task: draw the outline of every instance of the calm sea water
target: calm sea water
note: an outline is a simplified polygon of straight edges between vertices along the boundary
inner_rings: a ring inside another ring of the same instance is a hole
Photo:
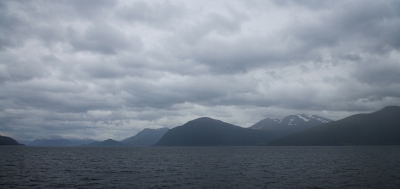
[[[123,147],[119,148],[83,147],[0,147],[0,188],[154,188],[400,188],[400,146],[372,147],[155,147],[143,148]]]

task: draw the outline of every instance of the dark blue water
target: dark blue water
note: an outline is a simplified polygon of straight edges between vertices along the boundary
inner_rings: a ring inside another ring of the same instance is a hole
[[[66,188],[400,188],[400,146],[387,146],[385,147],[190,147],[108,148],[70,147],[0,147],[0,188],[53,188],[57,187]]]

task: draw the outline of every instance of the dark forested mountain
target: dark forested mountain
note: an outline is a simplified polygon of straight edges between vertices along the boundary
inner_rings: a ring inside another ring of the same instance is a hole
[[[35,139],[35,140],[27,144],[29,146],[76,146],[88,144],[92,142],[94,142],[94,140],[86,139],[81,140],[79,139]]]
[[[311,115],[299,114],[297,115],[291,115],[287,116],[281,120],[268,118],[262,120],[258,122],[249,128],[254,129],[267,131],[273,134],[277,137],[279,137],[283,136],[304,130],[315,126],[320,125],[331,122],[332,120],[315,115]]]
[[[0,134],[0,145],[22,145],[24,144],[19,144],[16,140],[10,137],[5,136],[1,136]]]
[[[334,146],[339,145],[400,145],[400,106],[390,106],[384,108],[381,110],[368,114],[358,114],[350,116],[341,120],[331,122],[318,126],[313,127],[309,129],[269,142],[268,145],[325,145],[330,145]]]
[[[120,142],[122,143],[133,146],[149,146],[153,145],[158,142],[163,135],[170,129],[165,127],[164,128],[154,129],[145,128],[145,129],[137,133],[136,135],[123,140]]]
[[[240,127],[214,119],[203,117],[190,121],[185,124],[181,126],[176,127],[167,131],[164,135],[155,145],[158,146],[221,146],[238,145],[236,146],[245,145],[254,145],[264,143],[268,141],[272,138],[268,132]]]

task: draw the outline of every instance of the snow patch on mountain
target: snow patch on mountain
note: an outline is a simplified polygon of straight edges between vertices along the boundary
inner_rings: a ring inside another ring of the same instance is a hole
[[[301,119],[302,119],[306,122],[307,122],[311,119],[301,116],[303,115],[296,115]]]
[[[293,117],[292,120],[291,118],[288,124],[289,125],[298,125],[295,123],[296,124],[292,124],[292,123],[294,119]]]
[[[326,123],[333,121],[322,117],[320,117],[316,115],[313,115],[310,117],[318,121],[325,123]]]
[[[315,115],[298,114],[294,115],[291,115],[287,116],[282,119],[270,118],[264,118],[266,119],[260,121],[249,128],[263,130],[276,130],[280,128],[285,129],[291,129],[294,131],[298,131],[318,125],[324,124],[332,121],[332,120],[322,117]]]
[[[324,123],[327,123],[331,121],[328,120],[320,118],[317,118],[315,119]]]

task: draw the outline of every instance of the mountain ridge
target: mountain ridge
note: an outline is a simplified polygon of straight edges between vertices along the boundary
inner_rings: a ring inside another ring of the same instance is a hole
[[[274,133],[275,137],[278,138],[310,128],[315,126],[320,125],[331,122],[332,120],[322,117],[315,115],[298,114],[294,115],[289,115],[283,118],[282,120],[278,119],[266,118],[260,121],[249,127],[251,129],[262,130]]]
[[[4,136],[0,135],[0,145],[13,146],[26,146],[23,144],[18,143],[15,139],[11,138],[12,137]]]
[[[158,142],[163,135],[170,129],[166,127],[164,127],[162,128],[154,129],[146,128],[139,132],[135,135],[131,137],[125,139],[119,142],[132,146],[149,146],[153,145]]]
[[[313,146],[331,146],[354,145],[400,145],[400,106],[389,106],[375,112],[364,114],[357,114],[349,116],[343,119],[307,129],[269,142],[267,145],[290,145],[297,146],[299,145],[304,146],[308,145]]]
[[[145,128],[134,136],[128,138],[121,141],[110,139],[99,142],[91,140],[80,140],[79,142],[85,141],[85,144],[76,144],[77,141],[71,141],[68,139],[37,139],[27,145],[46,146],[148,146],[152,145],[159,146],[232,146],[261,145],[273,145],[280,146],[284,145],[305,146],[305,145],[316,146],[365,145],[400,145],[400,106],[387,106],[375,112],[358,114],[352,115],[337,121],[333,121],[319,116],[302,114],[291,115],[287,116],[281,120],[277,119],[266,118],[256,123],[252,126],[245,128],[207,117],[202,117],[189,121],[183,125],[170,129],[166,128],[154,129]],[[20,145],[15,139],[12,145]],[[0,139],[7,139],[11,137],[0,136]],[[304,123],[309,124],[304,127]]]
[[[271,136],[267,132],[250,129],[241,127],[234,125],[218,120],[207,117],[202,117],[190,121],[181,126],[176,127],[171,129],[167,131],[164,135],[154,146],[233,146],[256,145],[268,141]]]

